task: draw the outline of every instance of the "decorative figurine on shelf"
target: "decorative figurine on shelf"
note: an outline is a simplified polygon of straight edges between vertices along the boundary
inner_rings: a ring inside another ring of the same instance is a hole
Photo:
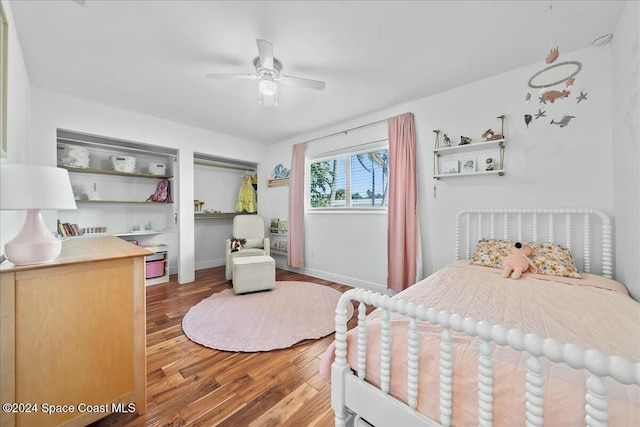
[[[195,201],[194,199],[194,208],[195,212],[199,212],[198,213],[202,211],[202,206],[206,203],[201,201],[196,199]]]
[[[445,147],[450,147],[451,145],[451,141],[447,134],[445,132],[443,135],[443,143]]]
[[[491,171],[496,170],[497,165],[496,164],[493,159],[494,158],[487,158],[486,161],[486,171]]]
[[[481,137],[485,139],[485,141],[492,141],[502,139],[505,137],[501,134],[496,134],[491,130],[493,129],[489,129],[483,133]]]
[[[88,196],[88,199],[93,201],[97,200],[101,200],[101,198],[97,190],[97,185],[94,181],[93,185],[93,189],[92,193]]]
[[[466,145],[471,143],[472,139],[468,137],[462,136],[460,138],[461,142],[457,145]]]
[[[282,179],[289,178],[290,174],[290,170],[285,167],[281,164],[279,164],[274,167],[274,169],[271,173],[271,178],[274,179]]]

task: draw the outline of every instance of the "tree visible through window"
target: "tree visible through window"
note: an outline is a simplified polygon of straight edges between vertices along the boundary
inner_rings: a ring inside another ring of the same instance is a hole
[[[388,149],[382,149],[363,153],[351,154],[316,162],[310,164],[309,175],[309,182],[310,204],[312,208],[379,208],[387,206],[388,183]]]

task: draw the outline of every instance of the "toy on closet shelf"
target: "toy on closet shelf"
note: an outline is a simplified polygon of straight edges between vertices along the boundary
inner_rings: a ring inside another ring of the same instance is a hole
[[[194,211],[200,213],[198,212],[202,212],[202,206],[206,203],[195,198],[194,203]]]
[[[517,280],[524,272],[530,271],[536,273],[537,269],[529,257],[534,253],[528,245],[518,242],[516,242],[512,248],[510,253],[502,262],[503,269],[502,276],[505,278],[510,277]]]

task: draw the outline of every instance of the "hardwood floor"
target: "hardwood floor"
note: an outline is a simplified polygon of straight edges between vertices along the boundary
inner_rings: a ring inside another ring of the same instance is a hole
[[[303,343],[287,349],[255,353],[237,353],[214,350],[192,342],[183,333],[181,323],[184,315],[193,305],[212,294],[232,287],[224,277],[224,266],[196,272],[196,281],[190,284],[178,285],[176,276],[172,276],[169,283],[147,287],[147,389],[148,409],[146,414],[113,414],[96,422],[91,426],[227,426],[232,427],[255,426],[333,426],[333,412],[330,406],[330,386],[321,380],[318,373],[319,362],[323,353],[333,340],[333,334],[324,338]],[[342,292],[347,291],[349,287],[315,278],[277,269],[276,280],[307,281],[329,286]],[[355,326],[356,315],[349,322],[349,328]]]

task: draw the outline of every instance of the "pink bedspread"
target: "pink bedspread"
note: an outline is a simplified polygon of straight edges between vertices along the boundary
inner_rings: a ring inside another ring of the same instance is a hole
[[[640,304],[629,297],[626,288],[618,282],[593,275],[583,274],[582,280],[526,273],[518,280],[501,278],[499,269],[469,265],[467,261],[457,261],[396,296],[411,301],[514,328],[546,338],[552,337],[566,343],[574,343],[584,348],[598,348],[606,354],[622,355],[640,362]],[[585,371],[576,371],[566,365],[552,363],[543,359],[545,404],[544,411],[544,425],[584,426]],[[525,390],[526,354],[493,344],[494,382],[494,424],[500,426],[525,425]],[[453,425],[477,425],[478,356],[480,341],[459,333],[454,333]],[[439,369],[440,327],[420,322],[421,341],[418,410],[435,420],[439,419]],[[622,386],[609,378],[605,378],[608,394],[610,426],[640,426],[640,386]],[[392,314],[391,319],[391,334],[394,348],[391,371],[391,394],[406,402],[406,376],[407,320]],[[376,310],[368,316],[369,348],[376,349],[368,353],[366,379],[376,385],[380,385],[379,364],[379,328],[382,311]],[[324,355],[319,371],[326,381],[330,381],[330,367],[334,357],[333,344]],[[353,369],[356,365],[357,337],[353,329],[348,336],[348,360]]]

